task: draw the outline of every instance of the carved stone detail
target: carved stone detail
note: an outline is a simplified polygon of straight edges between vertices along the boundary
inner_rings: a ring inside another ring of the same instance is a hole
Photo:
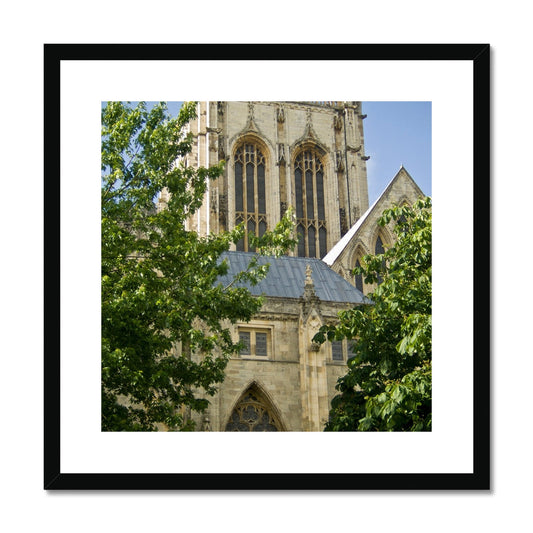
[[[205,414],[203,418],[202,423],[201,431],[212,431],[211,426],[210,418],[209,418],[208,414]]]
[[[285,152],[285,148],[284,144],[280,143],[278,145],[278,156],[277,163],[278,165],[285,164],[286,164]]]
[[[224,135],[219,135],[218,138],[218,152],[219,160],[224,160],[226,159],[225,148],[225,139]]]
[[[306,137],[310,137],[314,139],[316,136],[313,129],[312,122],[312,114],[310,109],[308,109],[306,115],[306,124],[305,135]]]
[[[306,266],[305,274],[306,274],[304,285],[304,289],[303,296],[304,300],[309,301],[313,301],[317,299],[317,296],[315,290],[314,282],[312,276],[312,268],[309,263]]]
[[[249,122],[253,122],[255,118],[254,115],[254,104],[251,102],[249,102],[248,105],[248,118]]]
[[[227,195],[225,194],[220,194],[219,197],[219,221],[220,225],[223,229],[227,229],[227,216],[228,204]]]
[[[346,209],[344,208],[339,208],[340,226],[341,232],[341,236],[343,236],[347,233],[348,229],[347,219],[346,214]]]
[[[319,142],[316,134],[313,128],[312,121],[312,117],[311,110],[307,109],[306,123],[303,135],[296,141],[296,145],[302,142],[310,140],[315,142]]]
[[[360,151],[362,147],[362,145],[360,145],[356,147],[354,147],[347,145],[346,149],[352,153],[356,153]]]
[[[219,199],[218,192],[216,188],[215,188],[211,190],[210,208],[212,213],[216,214],[216,213],[218,209],[218,204],[217,200]]]
[[[340,151],[336,151],[336,164],[335,162],[336,170],[337,172],[341,172],[344,171],[344,159],[342,151],[338,150]]]

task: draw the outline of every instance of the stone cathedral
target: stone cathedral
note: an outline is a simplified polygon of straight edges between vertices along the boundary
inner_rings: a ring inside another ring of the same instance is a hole
[[[205,415],[194,415],[198,431],[323,431],[337,379],[346,373],[351,348],[347,340],[317,345],[311,341],[321,325],[335,321],[338,312],[367,301],[364,295],[373,288],[364,286],[362,279],[351,274],[361,257],[369,253],[380,253],[395,240],[391,228],[378,226],[376,222],[383,210],[394,204],[411,204],[424,194],[402,166],[375,203],[369,207],[363,125],[365,117],[361,102],[199,102],[197,119],[188,125],[194,139],[193,151],[187,156],[186,165],[208,166],[225,159],[225,174],[209,185],[202,208],[188,221],[188,229],[202,235],[231,229],[243,222],[248,233],[260,235],[277,224],[290,205],[295,210],[298,245],[290,254],[277,260],[270,258],[269,276],[250,290],[265,297],[261,311],[249,322],[231,326],[234,338],[244,345],[239,355],[229,360],[225,378]],[[244,269],[252,253],[245,238],[226,254],[232,274]]]

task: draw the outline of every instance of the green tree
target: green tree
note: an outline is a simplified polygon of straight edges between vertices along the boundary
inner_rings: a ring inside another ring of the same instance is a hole
[[[109,102],[102,110],[101,198],[102,300],[102,431],[153,431],[161,423],[173,430],[193,429],[193,423],[183,414],[190,410],[200,412],[206,409],[208,402],[199,392],[209,395],[216,393],[216,384],[222,381],[229,356],[240,348],[232,340],[226,324],[249,320],[260,308],[262,302],[236,283],[224,287],[217,283],[217,278],[228,271],[228,264],[221,260],[221,254],[244,236],[244,228],[203,238],[185,229],[185,220],[200,208],[210,180],[222,175],[224,162],[208,168],[191,168],[177,162],[191,150],[192,137],[184,134],[184,127],[195,115],[195,103],[184,103],[177,118],[170,117],[165,104],[161,103],[149,110],[144,102],[134,106],[118,102]],[[294,244],[292,214],[290,210],[274,231],[252,242],[258,253],[278,255]],[[239,274],[234,281],[245,280],[253,284],[266,274],[269,265],[259,266],[255,257],[246,271]],[[166,209],[156,209],[156,199],[164,188],[170,193]]]
[[[314,339],[321,343],[327,340],[353,339],[353,355],[348,361],[348,373],[339,379],[336,387],[339,393],[333,400],[326,431],[431,431],[431,324],[432,302],[431,281],[432,277],[431,246],[431,199],[427,198],[417,202],[413,207],[395,207],[385,211],[379,221],[380,226],[393,223],[398,241],[383,254],[363,257],[363,265],[354,271],[362,275],[367,283],[379,283],[370,297],[372,303],[357,307],[339,314],[340,324],[323,326]]]

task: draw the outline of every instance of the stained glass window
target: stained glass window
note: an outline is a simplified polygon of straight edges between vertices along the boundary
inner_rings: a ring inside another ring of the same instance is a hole
[[[296,215],[298,219],[304,218],[303,202],[302,183],[302,172],[300,168],[295,168],[295,187],[296,209]]]
[[[266,204],[265,181],[265,168],[263,164],[257,166],[258,196],[258,212],[261,214],[266,214]]]
[[[320,257],[322,258],[326,255],[327,251],[327,235],[325,227],[321,226],[319,229],[319,243]]]
[[[252,214],[255,210],[255,205],[254,182],[254,167],[250,162],[246,166],[246,180],[247,202],[247,211]]]
[[[243,185],[242,176],[243,166],[241,162],[237,161],[235,163],[235,210],[239,212],[243,212]]]
[[[307,219],[314,219],[314,203],[315,199],[313,191],[313,175],[311,171],[307,169],[306,174],[306,189],[307,211]]]
[[[259,392],[255,387],[251,387],[243,396],[233,410],[224,431],[231,432],[241,431],[245,432],[249,431],[254,432],[273,432],[282,431],[281,425],[268,401]]]
[[[298,241],[298,256],[302,257],[306,255],[305,244],[306,241],[304,233],[303,225],[299,224],[297,227]]]
[[[265,234],[267,226],[265,220],[260,220],[259,225],[259,237],[261,237]]]
[[[250,233],[260,236],[267,230],[266,221],[266,164],[264,154],[256,143],[244,143],[236,150],[234,158],[235,200],[235,225],[245,222],[245,238],[237,244],[237,250],[244,251],[251,251],[248,242],[248,237]]]
[[[295,159],[294,168],[294,188],[297,224],[297,229],[300,240],[298,246],[298,256],[323,258],[327,252],[327,233],[325,215],[324,180],[323,162],[315,150],[311,149],[300,152]]]
[[[318,219],[323,220],[325,219],[324,200],[323,173],[319,171],[316,174],[317,205],[318,215]]]
[[[311,225],[308,230],[308,240],[309,256],[311,257],[315,257],[316,255],[316,235],[315,228]]]

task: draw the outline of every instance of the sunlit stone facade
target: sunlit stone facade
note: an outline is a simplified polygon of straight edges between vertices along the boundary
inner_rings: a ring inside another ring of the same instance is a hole
[[[351,274],[361,257],[394,243],[392,228],[379,228],[377,220],[384,209],[394,204],[411,204],[423,194],[403,166],[373,206],[369,208],[366,163],[361,102],[213,102],[198,103],[198,117],[188,126],[194,140],[193,149],[186,159],[187,166],[209,166],[222,160],[226,162],[224,175],[210,183],[201,209],[187,221],[187,229],[205,235],[231,229],[243,222],[247,232],[259,235],[275,226],[290,205],[295,211],[299,243],[289,257],[271,261],[271,273],[259,289],[266,297],[260,312],[248,323],[229,325],[235,339],[246,345],[242,352],[229,361],[225,378],[205,415],[192,415],[200,431],[321,431],[326,421],[338,378],[346,373],[350,347],[347,342],[316,345],[311,340],[322,324],[336,322],[338,312],[364,302],[363,295],[372,290]],[[236,269],[248,253],[247,238],[233,247]]]

